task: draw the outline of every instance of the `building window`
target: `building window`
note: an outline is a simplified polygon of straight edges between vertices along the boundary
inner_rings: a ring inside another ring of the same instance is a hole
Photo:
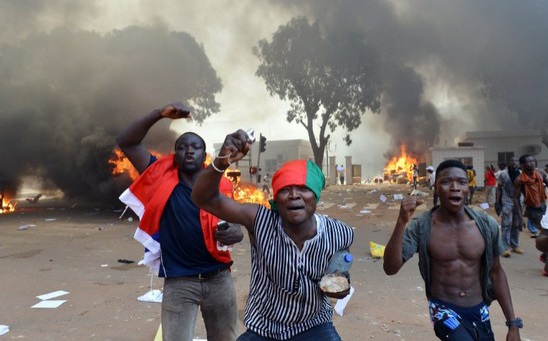
[[[508,164],[511,158],[514,157],[514,152],[498,152],[498,157],[497,161],[499,165],[500,164],[503,163]]]
[[[278,170],[278,164],[276,159],[266,159],[265,162],[266,173],[270,173],[271,174]]]

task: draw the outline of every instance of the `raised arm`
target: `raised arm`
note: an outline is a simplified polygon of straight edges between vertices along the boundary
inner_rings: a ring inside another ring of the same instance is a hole
[[[415,195],[404,197],[401,203],[399,215],[393,232],[385,248],[383,266],[384,271],[388,275],[396,274],[404,264],[402,246],[403,248],[403,239],[405,228],[415,211],[417,206],[423,203],[423,199],[418,199]]]
[[[150,128],[162,118],[169,118],[174,119],[190,117],[190,111],[183,103],[172,103],[160,109],[154,110],[143,117],[133,122],[121,133],[117,136],[117,144],[138,172],[141,173],[147,168],[150,160],[150,152],[143,146],[142,141],[146,136]]]
[[[245,226],[251,235],[254,221],[259,205],[255,204],[240,204],[233,200],[221,194],[218,189],[220,180],[225,170],[229,167],[230,163],[238,161],[246,155],[249,149],[251,141],[245,132],[240,129],[237,132],[227,135],[217,157],[213,160],[211,164],[202,171],[195,182],[192,193],[192,199],[197,206],[228,222],[237,223]]]

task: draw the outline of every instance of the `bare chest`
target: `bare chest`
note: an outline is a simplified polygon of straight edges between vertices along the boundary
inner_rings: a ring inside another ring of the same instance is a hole
[[[485,249],[485,244],[484,239],[474,221],[469,221],[458,227],[439,224],[432,225],[431,235],[429,243],[429,252],[432,258],[444,262],[460,261],[469,262],[475,261],[481,257]]]

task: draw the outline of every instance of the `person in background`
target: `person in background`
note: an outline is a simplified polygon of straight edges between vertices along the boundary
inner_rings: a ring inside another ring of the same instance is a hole
[[[498,180],[498,177],[503,170],[506,169],[507,165],[505,162],[500,162],[498,165],[499,168],[498,169],[495,173],[495,176]]]
[[[518,254],[524,254],[523,250],[519,246],[519,240],[520,232],[523,228],[522,211],[519,196],[516,197],[514,193],[515,189],[514,184],[515,179],[520,176],[519,162],[518,158],[514,156],[509,160],[508,167],[499,174],[496,192],[496,197],[495,210],[497,215],[501,217],[501,225],[502,243],[504,248],[503,257],[510,257],[512,251]]]
[[[316,207],[326,180],[321,170],[312,160],[295,160],[287,162],[272,177],[273,199],[270,207],[252,203],[239,203],[221,194],[218,189],[218,184],[229,165],[242,159],[250,149],[250,139],[242,129],[227,135],[218,155],[213,161],[198,177],[191,197],[198,206],[227,221],[243,225],[247,229],[251,246],[251,270],[250,287],[243,320],[247,331],[238,337],[237,341],[258,340],[268,341],[277,340],[342,340],[332,323],[333,309],[327,297],[342,298],[349,294],[349,289],[334,293],[321,291],[319,283],[333,255],[352,246],[354,235],[352,227],[328,216],[316,214]]]
[[[493,207],[495,203],[495,198],[497,182],[497,178],[495,174],[495,171],[494,166],[490,165],[485,168],[485,177],[484,181],[485,191],[485,200],[489,205],[489,206]]]
[[[344,171],[344,167],[341,163],[340,165],[337,165],[336,167],[338,174],[340,182],[340,185],[344,185],[345,176]]]
[[[472,165],[470,165],[466,167],[467,174],[469,185],[468,183],[469,189],[469,195],[466,201],[466,204],[472,205],[473,203],[473,196],[477,187],[476,174],[476,172]]]
[[[436,336],[441,340],[467,341],[474,340],[495,340],[491,326],[489,306],[493,299],[497,299],[507,321],[508,330],[506,340],[520,340],[519,330],[523,325],[521,319],[515,317],[511,296],[506,276],[501,264],[499,256],[502,249],[497,221],[482,211],[475,211],[463,203],[469,192],[467,172],[463,163],[457,160],[444,160],[436,169],[436,190],[441,204],[413,218],[417,206],[422,204],[423,200],[414,196],[407,196],[402,201],[398,218],[392,234],[385,248],[383,269],[387,275],[395,275],[415,253],[419,253],[419,269],[425,283],[425,290],[429,305],[430,316]]]
[[[225,231],[217,231],[218,218],[198,208],[191,200],[190,196],[194,189],[196,179],[204,167],[206,152],[204,140],[194,132],[186,132],[176,140],[173,153],[158,159],[147,150],[142,142],[151,127],[160,120],[187,118],[191,115],[189,109],[181,103],[174,103],[153,111],[132,123],[117,138],[117,143],[127,158],[141,175],[119,198],[139,215],[141,221],[134,237],[146,247],[144,262],[164,278],[163,297],[161,305],[161,320],[163,340],[193,340],[197,312],[200,307],[206,329],[207,339],[211,341],[234,341],[238,331],[238,316],[236,294],[229,267],[232,263],[229,251],[217,249],[217,241],[227,245],[242,241],[243,235],[240,226],[232,225]],[[233,184],[225,177],[219,188],[226,195],[231,196]]]
[[[548,174],[541,169],[537,169],[537,162],[534,156],[527,154],[523,154],[519,159],[520,166],[522,171],[519,177],[517,177],[514,183],[515,189],[515,196],[519,200],[519,194],[523,191],[524,195],[525,213],[531,224],[541,231],[541,235],[536,238],[536,246],[542,253],[540,258],[545,264],[542,273],[544,276],[548,276],[548,263],[546,263],[546,251],[544,247],[546,243],[546,238],[548,238],[548,230],[543,228],[541,222],[546,212],[546,201],[547,197],[544,186],[548,184]]]
[[[415,190],[417,187],[418,178],[419,172],[418,168],[416,164],[413,164],[411,168],[411,170],[413,173],[413,186]]]
[[[438,196],[436,191],[435,190],[435,183],[436,173],[433,167],[432,166],[428,166],[427,168],[428,178],[428,185],[431,190],[433,190],[433,204],[435,207],[438,203]]]
[[[267,174],[263,177],[263,185],[262,190],[265,195],[269,200],[271,196],[270,184],[270,180],[271,181],[269,173],[265,173]]]

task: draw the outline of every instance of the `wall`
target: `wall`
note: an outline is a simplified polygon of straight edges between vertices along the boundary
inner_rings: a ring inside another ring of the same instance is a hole
[[[485,149],[485,158],[483,167],[491,164],[497,167],[498,163],[498,153],[503,152],[511,153],[515,156],[519,157],[524,154],[532,154],[537,160],[539,168],[543,168],[548,162],[548,149],[541,141],[542,138],[540,132],[528,131],[477,131],[473,132],[468,132],[460,139],[463,141],[469,141],[474,143],[474,146],[483,146]],[[538,152],[536,155],[529,147],[535,146]]]
[[[430,149],[431,156],[426,159],[431,160],[431,165],[435,168],[443,161],[449,159],[458,159],[464,162],[466,160],[472,160],[472,165],[476,171],[477,187],[484,187],[483,181],[485,173],[484,164],[485,164],[484,157],[484,147],[436,147]]]

